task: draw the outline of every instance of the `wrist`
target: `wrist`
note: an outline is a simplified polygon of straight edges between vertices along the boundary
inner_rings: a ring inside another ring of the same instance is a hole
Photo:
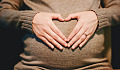
[[[98,24],[96,29],[95,32],[98,31],[99,26],[99,22],[97,13],[93,10],[90,11],[94,12],[95,16],[96,14],[97,20],[97,24]]]
[[[98,17],[97,13],[93,10],[89,10],[91,11],[95,14],[98,22],[99,23]]]
[[[40,13],[38,12],[33,16],[32,23],[33,24],[35,22],[36,16]]]

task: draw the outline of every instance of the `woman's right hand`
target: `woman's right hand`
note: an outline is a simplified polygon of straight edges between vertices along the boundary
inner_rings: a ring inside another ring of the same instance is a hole
[[[63,34],[56,26],[53,22],[52,19],[58,19],[60,21],[64,21],[64,20],[61,16],[60,14],[52,13],[40,12],[42,13],[37,13],[34,17],[33,22],[32,20],[33,24],[32,22],[33,30],[33,31],[37,37],[43,41],[50,47],[53,49],[54,48],[54,44],[58,49],[62,50],[63,49],[62,45],[66,47],[67,45],[66,40],[65,42],[66,38]]]

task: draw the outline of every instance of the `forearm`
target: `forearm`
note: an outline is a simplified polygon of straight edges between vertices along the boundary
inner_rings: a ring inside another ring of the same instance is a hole
[[[106,5],[102,8],[98,9],[93,9],[91,10],[95,11],[98,17],[99,22],[99,26],[98,29],[103,28],[109,26],[113,26],[119,24],[120,20],[120,12],[119,14],[120,10],[120,1],[116,0],[114,1],[110,1],[112,2],[103,3]],[[111,0],[107,0],[109,1]],[[105,0],[104,2],[106,2]]]
[[[33,16],[38,12],[34,11],[20,11],[9,9],[5,9],[1,11],[0,12],[0,27],[3,29],[18,29],[16,30],[22,29],[26,29],[31,31],[32,27],[32,22]]]
[[[10,2],[3,2],[5,1],[1,2],[0,7],[1,5],[0,12],[0,28],[5,29],[21,30],[23,29],[28,30],[31,32],[32,30],[32,20],[34,16],[37,12],[38,11],[31,11],[33,10],[29,11],[28,10],[26,11],[19,11],[20,5],[17,5],[19,6],[16,5],[20,2],[16,3],[13,4],[10,0]],[[17,6],[16,8],[13,6]]]

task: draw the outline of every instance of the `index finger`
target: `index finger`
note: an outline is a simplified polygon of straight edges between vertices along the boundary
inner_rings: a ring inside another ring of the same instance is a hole
[[[50,25],[50,27],[52,30],[54,32],[61,38],[65,41],[66,41],[66,38],[63,34],[56,26],[52,21],[52,25]]]
[[[65,17],[65,21],[69,21],[69,20],[77,18],[78,20],[78,14],[74,13],[76,14],[70,14],[66,19]]]
[[[69,41],[78,33],[82,26],[82,23],[81,25],[79,20],[76,25],[68,37],[68,40],[66,41]]]

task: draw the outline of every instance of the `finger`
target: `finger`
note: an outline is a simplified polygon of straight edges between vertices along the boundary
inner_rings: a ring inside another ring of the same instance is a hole
[[[87,31],[84,33],[88,35],[93,33],[95,30],[94,29],[96,28],[93,27],[89,27]]]
[[[54,47],[48,40],[43,37],[38,37],[47,44],[50,48],[54,49]]]
[[[35,24],[33,24],[33,28],[32,26],[33,30],[33,31],[36,35],[40,34],[38,35],[44,35],[44,33],[40,28],[39,30],[39,26]]]
[[[33,29],[36,35],[39,39],[43,40],[43,39],[41,39],[41,37],[44,37],[45,39],[48,40],[46,41],[44,40],[47,45],[50,46],[51,48],[55,48],[52,46],[50,44],[52,43],[54,45],[59,49],[62,50],[64,48],[52,38],[51,36],[48,35],[47,33],[43,32],[44,35],[41,35],[41,33],[39,32],[39,29],[37,27],[35,28],[35,27]],[[48,42],[50,42],[49,44]],[[47,42],[47,41],[49,41]]]
[[[64,48],[50,36],[46,33],[44,36],[47,40],[57,47],[58,49],[62,50]]]
[[[70,14],[66,19],[65,17],[65,21],[68,21],[75,18],[78,18],[78,15],[76,14]]]
[[[84,41],[79,45],[80,48],[86,43],[91,36],[89,34]]]
[[[79,40],[71,47],[71,49],[75,49],[79,44],[85,40],[87,36],[83,34]]]
[[[46,39],[40,35],[39,30],[38,28],[34,27],[33,30],[37,37],[43,41],[52,49],[54,49],[54,46]]]
[[[61,38],[62,38],[65,42],[67,38],[63,35],[63,34],[56,26],[56,25],[52,22],[51,21],[52,25],[50,25],[50,27],[54,33],[55,33]]]
[[[70,41],[76,34],[77,33],[78,33],[82,26],[82,23],[81,25],[79,20],[76,25],[68,37],[67,41]]]
[[[86,30],[85,26],[84,28],[83,26],[80,31],[74,36],[68,44],[68,48],[69,47],[79,39],[83,34]]]
[[[60,21],[64,21],[64,20],[61,15],[62,14],[54,14],[52,19],[58,19]]]
[[[86,39],[79,45],[80,48],[84,45],[93,34],[96,28],[97,27],[92,27],[90,28],[84,33],[88,35]]]
[[[95,31],[96,27],[92,26],[93,27],[89,27],[85,33],[87,35],[93,35],[93,34]]]
[[[67,45],[68,44],[55,33],[49,28],[45,31],[45,32],[53,38],[55,39],[53,40],[55,40],[61,44],[66,47]]]

